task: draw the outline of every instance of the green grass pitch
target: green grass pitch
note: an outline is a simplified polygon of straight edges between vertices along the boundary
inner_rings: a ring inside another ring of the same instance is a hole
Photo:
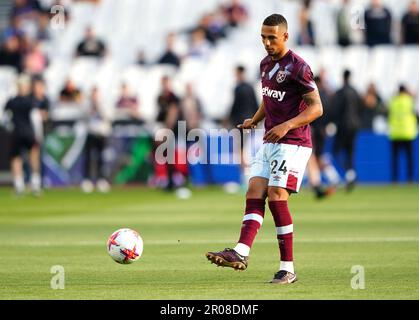
[[[294,258],[299,281],[289,287],[268,284],[279,265],[275,228],[268,208],[264,223],[253,246],[248,269],[242,272],[216,267],[206,260],[204,252],[233,246],[238,239],[244,207],[244,194],[225,194],[221,188],[194,189],[191,200],[179,200],[174,195],[144,188],[116,188],[109,194],[83,194],[77,189],[47,190],[41,198],[28,197],[16,198],[10,189],[0,188],[0,299],[237,299],[419,299],[419,186],[359,186],[350,195],[341,190],[330,198],[319,202],[307,188],[290,198],[290,206],[294,222]],[[111,233],[121,227],[133,228],[140,232],[145,243],[143,255],[139,261],[130,265],[120,265],[112,261],[106,250],[106,240]],[[57,290],[51,289],[51,266],[62,265],[65,271],[65,289]],[[360,275],[351,272],[353,266],[363,266],[365,278],[365,289],[352,289],[351,284],[352,277]]]

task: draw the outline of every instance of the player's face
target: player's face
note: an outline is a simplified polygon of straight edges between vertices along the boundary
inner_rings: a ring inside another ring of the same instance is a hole
[[[263,46],[264,44],[265,49],[270,56],[274,57],[280,55],[283,51],[285,47],[285,44],[288,39],[288,33],[286,27],[283,25],[276,26],[272,26],[262,25],[261,35]]]

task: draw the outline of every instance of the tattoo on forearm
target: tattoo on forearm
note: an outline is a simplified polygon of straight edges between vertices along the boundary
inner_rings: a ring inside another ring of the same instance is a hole
[[[321,104],[321,101],[319,95],[316,93],[310,93],[302,96],[304,101],[308,106],[317,104]]]

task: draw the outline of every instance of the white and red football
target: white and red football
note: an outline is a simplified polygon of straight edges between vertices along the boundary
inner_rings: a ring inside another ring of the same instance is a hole
[[[128,228],[123,228],[114,232],[109,238],[107,242],[107,248],[108,252],[112,259],[118,263],[123,264],[128,264],[132,263],[136,261],[141,257],[143,250],[143,241],[141,237],[138,232]]]

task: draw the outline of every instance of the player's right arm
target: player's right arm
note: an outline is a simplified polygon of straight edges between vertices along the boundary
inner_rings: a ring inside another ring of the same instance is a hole
[[[237,127],[240,129],[252,129],[256,127],[258,123],[264,119],[265,117],[265,109],[264,102],[262,101],[258,109],[254,115],[253,118],[244,120],[243,124],[238,125]]]

